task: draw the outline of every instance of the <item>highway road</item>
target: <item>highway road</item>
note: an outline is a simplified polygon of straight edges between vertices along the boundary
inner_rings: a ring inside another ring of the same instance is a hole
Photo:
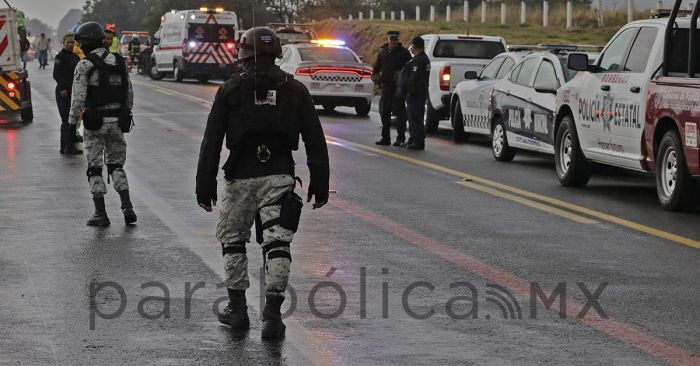
[[[375,147],[381,127],[375,106],[368,117],[357,117],[351,108],[338,108],[333,112],[319,111],[331,157],[331,192],[329,204],[318,211],[305,206],[300,230],[292,244],[292,289],[285,304],[287,338],[278,342],[260,341],[260,254],[249,244],[251,288],[248,292],[251,330],[239,334],[218,323],[212,308],[223,304],[221,248],[213,236],[217,215],[198,208],[194,193],[196,164],[209,107],[219,85],[212,83],[157,81],[132,74],[135,96],[135,128],[128,136],[127,172],[139,222],[126,227],[120,219],[118,197],[110,187],[106,200],[112,224],[109,228],[86,227],[85,222],[92,212],[84,156],[59,156],[59,120],[50,71],[31,68],[35,122],[0,121],[0,330],[0,361],[10,364],[259,365],[531,365],[554,364],[583,365],[700,365],[700,213],[668,213],[658,206],[653,176],[597,166],[588,187],[575,189],[559,186],[551,156],[520,153],[511,164],[494,161],[488,140],[476,138],[465,144],[454,144],[448,129],[426,139],[426,151],[410,151],[395,147]],[[309,182],[303,149],[294,154],[302,181]]]

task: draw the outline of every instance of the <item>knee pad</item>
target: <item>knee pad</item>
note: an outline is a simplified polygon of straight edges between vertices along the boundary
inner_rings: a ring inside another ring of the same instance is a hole
[[[107,166],[109,176],[110,175],[116,170],[123,170],[123,165],[115,163],[109,163],[111,164],[106,164]]]
[[[95,176],[102,176],[102,166],[97,166],[95,167],[88,167],[86,174],[87,174],[88,180],[92,177]]]
[[[264,247],[263,249],[266,260],[269,260],[277,258],[287,258],[291,262],[292,260],[290,250],[290,243],[281,241],[274,241]]]
[[[247,252],[245,246],[246,243],[243,241],[237,241],[239,242],[227,243],[222,243],[222,255],[224,256],[228,254],[246,254]]]

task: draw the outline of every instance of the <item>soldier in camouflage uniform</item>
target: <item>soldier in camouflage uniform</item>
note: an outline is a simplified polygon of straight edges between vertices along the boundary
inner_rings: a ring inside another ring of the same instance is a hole
[[[95,213],[86,224],[90,226],[109,226],[110,222],[106,212],[104,198],[107,191],[104,179],[102,175],[103,164],[107,166],[108,176],[112,177],[114,188],[120,196],[123,215],[127,224],[135,223],[137,218],[130,200],[127,177],[123,168],[126,158],[126,144],[122,130],[119,125],[119,112],[125,102],[129,111],[133,108],[133,90],[124,66],[121,74],[121,65],[125,65],[121,56],[108,53],[103,44],[105,35],[101,26],[94,22],[88,22],[81,25],[76,32],[76,39],[87,56],[77,64],[74,76],[69,123],[75,125],[86,107],[85,114],[98,116],[88,123],[88,119],[84,116],[84,140],[88,167],[87,174],[90,188],[95,206]],[[101,85],[99,80],[109,80],[109,86]],[[109,69],[118,74],[115,82],[114,74],[107,74]],[[91,105],[90,101],[96,100],[104,102]]]
[[[257,241],[262,245],[265,264],[265,291],[266,303],[263,312],[262,338],[282,338],[285,330],[280,311],[289,277],[291,259],[290,244],[297,229],[301,212],[302,199],[294,193],[295,183],[293,151],[298,149],[299,135],[303,137],[310,174],[307,202],[315,197],[314,209],[322,207],[328,199],[329,163],[324,134],[311,97],[304,85],[275,65],[275,58],[282,54],[279,37],[269,28],[253,28],[245,33],[239,43],[239,58],[244,66],[244,71],[234,75],[219,88],[209,115],[200,153],[197,175],[197,201],[204,210],[210,212],[217,199],[217,171],[224,137],[231,154],[223,167],[226,180],[216,235],[222,246],[225,270],[225,284],[231,301],[219,316],[219,320],[234,329],[247,329],[249,325],[245,295],[249,282],[247,270],[248,262],[245,245],[251,239],[251,227],[255,221]]]

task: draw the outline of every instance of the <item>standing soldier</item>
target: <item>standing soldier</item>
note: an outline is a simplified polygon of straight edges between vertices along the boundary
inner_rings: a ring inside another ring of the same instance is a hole
[[[398,31],[387,31],[388,41],[381,48],[373,68],[373,81],[378,84],[382,90],[380,102],[380,113],[382,125],[381,139],[375,143],[378,145],[390,145],[391,141],[390,136],[391,115],[393,111],[396,115],[399,123],[397,127],[397,139],[393,146],[401,146],[405,141],[406,118],[405,111],[405,106],[402,99],[397,93],[397,75],[406,63],[410,61],[411,56],[408,50],[400,44]]]
[[[275,65],[275,59],[282,56],[280,41],[275,32],[263,26],[247,30],[239,43],[239,58],[243,65],[243,71],[234,75],[219,88],[209,115],[201,147],[197,172],[196,194],[199,206],[210,213],[217,200],[217,175],[222,144],[225,136],[230,155],[223,167],[226,179],[216,234],[218,241],[222,243],[226,284],[230,302],[219,316],[219,321],[235,329],[249,328],[245,291],[250,286],[247,271],[246,243],[250,240],[252,224],[256,222],[257,240],[262,246],[265,265],[265,291],[266,303],[262,315],[263,321],[262,338],[284,338],[285,329],[280,311],[288,281],[291,261],[290,245],[299,223],[302,201],[294,192],[295,175],[292,151],[297,150],[300,133],[304,142],[310,174],[307,203],[315,196],[314,209],[322,207],[328,200],[329,171],[328,154],[323,131],[309,92],[301,83]]]
[[[76,125],[71,125],[68,123],[71,104],[71,96],[74,73],[76,66],[80,60],[79,56],[73,53],[74,43],[74,36],[70,33],[63,37],[63,48],[56,56],[54,61],[53,78],[57,82],[55,95],[60,117],[61,117],[60,150],[61,154],[75,155],[84,153],[75,147],[76,137]]]
[[[406,147],[412,150],[424,150],[425,135],[424,118],[425,104],[428,93],[428,87],[430,68],[430,62],[427,56],[424,52],[424,39],[418,36],[413,38],[410,51],[413,55],[412,59],[406,66],[406,70],[408,79],[406,82],[406,102],[409,125],[410,142]]]
[[[131,224],[137,221],[129,195],[127,177],[123,167],[126,159],[126,144],[123,134],[131,129],[131,111],[133,104],[133,92],[124,60],[120,55],[109,53],[104,46],[105,34],[102,27],[97,22],[86,22],[78,28],[75,36],[86,56],[77,65],[74,78],[69,123],[75,125],[84,109],[83,118],[85,147],[88,166],[87,175],[95,207],[95,213],[86,224],[90,226],[110,226],[105,207],[104,195],[108,192],[102,175],[103,161],[107,167],[108,175],[112,177],[114,188],[120,196],[122,213],[127,224]]]

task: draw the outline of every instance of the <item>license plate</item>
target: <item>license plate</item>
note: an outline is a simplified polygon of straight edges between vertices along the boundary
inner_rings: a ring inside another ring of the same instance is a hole
[[[338,92],[344,91],[347,85],[345,84],[334,84],[333,89],[333,91]]]

